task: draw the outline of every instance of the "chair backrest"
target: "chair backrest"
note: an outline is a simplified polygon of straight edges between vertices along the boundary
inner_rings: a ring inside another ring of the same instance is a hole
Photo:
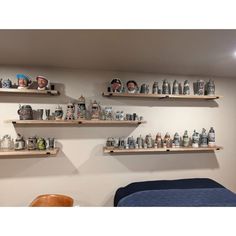
[[[55,194],[44,194],[46,195],[41,195],[39,196],[35,199],[33,201],[30,205],[32,207],[72,207],[73,205],[74,200],[70,197],[65,195]]]

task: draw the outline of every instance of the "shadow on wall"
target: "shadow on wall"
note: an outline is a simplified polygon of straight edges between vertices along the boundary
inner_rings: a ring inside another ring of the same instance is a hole
[[[168,171],[182,170],[205,169],[215,169],[219,168],[219,164],[217,160],[216,156],[214,152],[202,153],[173,153],[151,154],[121,155],[115,155],[103,154],[103,145],[97,145],[92,151],[89,159],[83,164],[79,168],[79,172],[93,175],[93,174],[129,172],[145,172]]]
[[[178,99],[180,100],[174,99],[176,100],[166,99],[159,99],[141,98],[143,99],[137,98],[114,97],[110,98],[108,96],[107,100],[103,99],[103,101],[102,105],[107,105],[107,106],[111,104],[113,105],[126,106],[135,106],[156,107],[210,107],[214,108],[219,106],[219,104],[214,100],[197,100],[193,99],[189,100],[184,100]]]
[[[64,175],[68,176],[69,175],[78,175],[78,170],[62,151],[62,146],[60,143],[57,145],[60,149],[58,156],[52,157],[36,157],[32,158],[28,157],[22,158],[24,157],[10,157],[12,158],[7,157],[5,158],[1,157],[0,174],[0,178],[19,178],[39,176],[43,177]]]
[[[72,127],[62,127],[58,126],[52,127],[24,127],[16,126],[16,133],[19,133],[24,134],[25,137],[29,137],[33,135],[37,134],[37,136],[47,137],[52,136],[57,138],[55,139],[106,139],[111,136],[120,137],[124,136],[125,137],[129,136],[136,128],[136,126],[128,127],[121,128],[120,126],[106,127],[108,126],[98,127],[90,126],[84,127],[80,127],[76,126]]]

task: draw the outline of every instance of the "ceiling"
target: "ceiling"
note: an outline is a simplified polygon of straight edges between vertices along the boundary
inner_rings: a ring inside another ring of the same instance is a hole
[[[232,77],[236,76],[236,59],[232,56],[236,48],[236,30],[0,30],[0,65],[35,66],[45,66],[89,69],[140,72],[150,72],[172,74],[199,75]]]

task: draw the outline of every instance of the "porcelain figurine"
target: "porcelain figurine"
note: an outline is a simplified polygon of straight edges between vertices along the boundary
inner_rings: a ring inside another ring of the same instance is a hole
[[[110,84],[111,84],[110,90],[111,88],[111,92],[118,93],[122,93],[123,91],[124,90],[122,81],[118,78],[114,78],[114,80],[113,78]]]
[[[190,95],[190,85],[188,80],[186,80],[184,81],[183,94],[186,95]]]
[[[125,120],[125,115],[124,111],[121,111],[120,113],[119,120],[122,120],[120,121]]]
[[[113,120],[113,114],[112,107],[105,107],[104,110],[104,120]]]
[[[39,137],[37,140],[37,149],[40,150],[46,150],[46,140],[43,138]]]
[[[137,138],[137,142],[135,142],[139,145],[138,146],[139,149],[143,148],[143,143],[144,141],[141,135]]]
[[[86,117],[86,105],[85,98],[81,95],[82,96],[78,99],[77,110],[77,119],[85,119]]]
[[[115,116],[115,120],[119,120],[120,116],[120,111],[116,111]]]
[[[67,105],[67,109],[66,113],[65,120],[74,120],[75,118],[74,114],[75,112],[75,107],[73,103],[68,103]]]
[[[90,111],[91,115],[91,119],[94,120],[98,120],[100,116],[101,108],[99,104],[98,105],[97,101],[95,101],[90,104],[90,108],[91,112]]]
[[[34,135],[34,137],[29,137],[27,141],[27,146],[28,150],[36,150],[37,148],[37,139]]]
[[[126,83],[127,88],[127,92],[130,93],[138,93],[139,90],[138,85],[136,82],[137,81],[131,80]]]
[[[197,133],[195,129],[194,132],[192,136],[192,147],[197,148],[199,147],[199,144],[200,136],[198,132]]]
[[[173,143],[173,147],[180,147],[180,143],[181,139],[180,141],[180,135],[176,132],[174,136]]]
[[[12,149],[13,143],[13,141],[10,135],[4,135],[1,141],[1,149],[8,150]]]
[[[36,80],[38,85],[38,88],[36,89],[41,90],[47,90],[49,85],[49,80],[47,79],[43,76],[37,76]]]
[[[187,130],[184,132],[183,139],[183,146],[185,147],[189,147],[190,140],[188,135],[188,131]]]
[[[147,94],[149,93],[149,85],[145,84],[142,84],[140,89],[140,93]]]
[[[12,88],[12,81],[9,79],[5,80],[3,80],[2,83],[2,88]]]
[[[203,128],[202,130],[202,134],[200,136],[200,147],[207,147],[208,145],[208,136],[206,132],[206,129]]]
[[[22,136],[19,134],[17,134],[17,139],[16,137],[14,146],[15,150],[24,150],[25,148],[25,141],[23,137],[24,136]]]
[[[22,120],[33,120],[33,111],[31,106],[29,105],[22,105],[24,106],[19,105],[19,110],[17,112],[19,116],[19,119]]]
[[[159,86],[158,87],[158,82],[154,82],[152,89],[152,93],[154,94],[158,94]]]
[[[215,132],[213,128],[214,127],[211,127],[208,134],[208,146],[210,147],[214,147],[215,145]]]
[[[23,74],[18,74],[16,75],[17,79],[18,89],[28,89],[28,88],[32,82],[30,78],[27,76]]]
[[[206,84],[206,95],[212,96],[215,95],[215,85],[213,80],[209,80]]]
[[[55,116],[55,120],[62,120],[64,112],[63,111],[62,107],[58,105],[55,110],[55,114],[54,112]]]
[[[157,133],[156,138],[157,148],[161,148],[162,146],[162,140],[161,133]]]
[[[128,137],[128,142],[127,142],[129,146],[129,149],[134,149],[135,147],[135,141],[133,137],[132,135],[132,137]]]
[[[166,80],[163,81],[162,90],[162,94],[171,94],[171,88],[169,82]]]
[[[204,90],[205,82],[202,80],[197,80],[196,87],[197,91],[196,92],[197,95],[204,95]]]
[[[172,147],[172,141],[169,133],[167,132],[165,136],[164,135],[163,143],[163,147],[168,148]]]
[[[176,79],[173,83],[172,90],[172,94],[175,95],[179,95],[179,84],[177,80]]]

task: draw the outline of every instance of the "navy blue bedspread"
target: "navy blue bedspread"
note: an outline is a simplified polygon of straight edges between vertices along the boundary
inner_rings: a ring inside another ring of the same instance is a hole
[[[166,180],[156,181],[152,181],[138,182],[130,184],[125,187],[118,189],[115,195],[114,206],[121,206],[125,207],[134,206],[149,206],[147,207],[156,206],[164,206],[162,207],[171,206],[175,207],[182,206],[236,206],[236,194],[230,191],[218,183],[210,179],[204,178],[196,178],[194,179]]]

